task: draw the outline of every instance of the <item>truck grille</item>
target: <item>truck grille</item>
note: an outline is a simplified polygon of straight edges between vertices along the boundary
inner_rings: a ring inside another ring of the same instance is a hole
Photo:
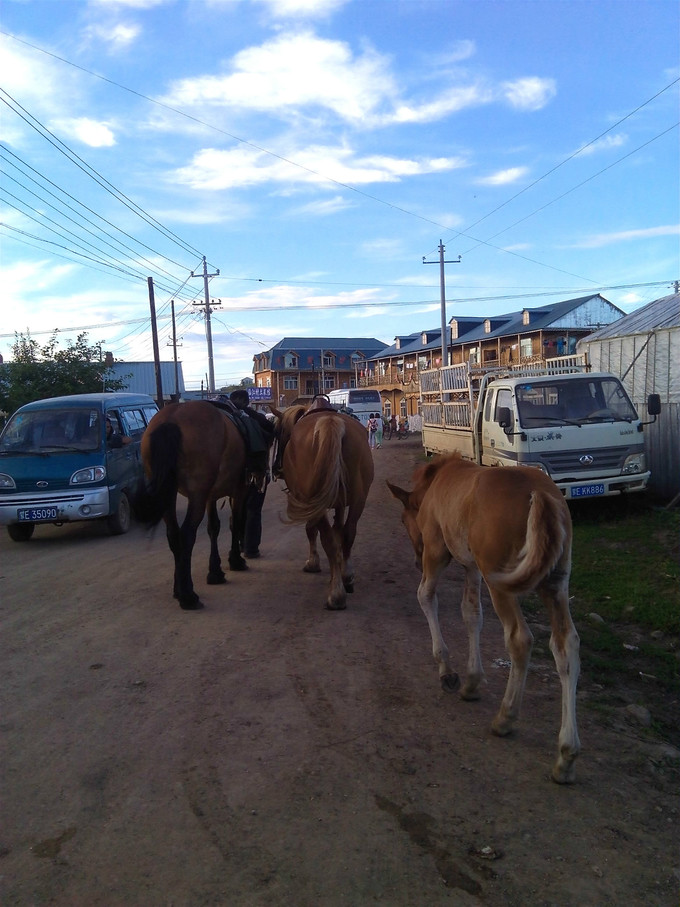
[[[618,470],[622,468],[625,456],[630,451],[619,448],[607,448],[597,450],[565,451],[552,453],[548,452],[540,456],[541,460],[547,467],[553,477],[557,475],[577,475],[581,473],[591,473],[602,470]],[[589,455],[593,458],[592,463],[582,463],[579,458],[584,455]]]

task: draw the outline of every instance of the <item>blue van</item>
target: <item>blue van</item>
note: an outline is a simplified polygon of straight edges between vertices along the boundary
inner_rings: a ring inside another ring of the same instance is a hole
[[[11,416],[0,436],[0,524],[6,526],[13,541],[28,541],[32,536],[36,525],[42,523],[62,524],[68,522],[105,518],[112,535],[128,532],[131,519],[130,502],[143,479],[140,446],[141,437],[148,423],[157,411],[156,403],[150,396],[130,393],[103,393],[55,397],[26,404]]]

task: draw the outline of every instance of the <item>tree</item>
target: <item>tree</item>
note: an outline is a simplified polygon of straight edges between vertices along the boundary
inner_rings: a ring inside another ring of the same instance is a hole
[[[113,379],[111,369],[101,358],[101,348],[99,344],[89,345],[86,332],[79,334],[75,341],[69,340],[65,349],[59,349],[58,333],[56,329],[47,344],[41,347],[29,333],[16,333],[12,351],[12,360],[0,366],[0,409],[12,413],[22,405],[35,400],[64,395],[100,392],[105,388],[109,391],[124,390],[127,386],[126,379]]]

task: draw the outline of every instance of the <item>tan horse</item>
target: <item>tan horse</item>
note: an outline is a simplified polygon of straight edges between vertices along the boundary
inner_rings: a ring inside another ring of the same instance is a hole
[[[559,490],[547,476],[532,467],[495,468],[481,467],[455,456],[438,458],[415,472],[412,493],[387,483],[393,495],[404,504],[402,517],[423,572],[417,596],[430,628],[434,655],[444,690],[453,691],[459,684],[458,675],[453,671],[439,625],[436,588],[440,575],[452,558],[464,566],[466,576],[461,611],[469,637],[467,675],[460,695],[465,699],[476,699],[483,674],[479,645],[482,617],[480,595],[482,577],[488,586],[495,611],[502,622],[506,647],[512,661],[505,695],[491,729],[499,736],[509,735],[520,713],[533,638],[519,605],[519,597],[536,589],[549,610],[552,630],[550,644],[562,686],[562,715],[557,758],[551,777],[559,783],[571,783],[575,777],[574,761],[580,750],[575,707],[576,686],[580,668],[579,639],[570,614],[568,586],[571,563],[572,528],[569,510]]]
[[[283,475],[287,488],[287,515],[291,522],[305,524],[309,547],[309,556],[303,568],[304,572],[320,572],[317,535],[321,536],[321,542],[328,558],[331,575],[326,607],[332,611],[346,608],[346,593],[353,591],[354,578],[351,563],[351,553],[359,522],[374,475],[373,461],[364,427],[355,419],[317,402],[321,409],[293,406],[283,411],[273,410],[278,417],[277,442],[274,470]],[[329,510],[334,512],[332,525],[329,519]]]
[[[191,561],[198,527],[207,511],[211,547],[207,580],[208,584],[221,584],[226,582],[217,545],[220,527],[216,504],[219,499],[229,497],[232,511],[232,540],[229,558],[230,570],[245,570],[247,566],[240,553],[239,539],[242,527],[246,491],[246,444],[234,421],[223,411],[208,401],[194,401],[165,406],[152,419],[142,438],[141,451],[147,479],[146,487],[135,501],[135,513],[138,519],[152,525],[164,518],[168,541],[175,563],[173,594],[184,610],[200,609],[203,605],[193,587]],[[177,519],[176,502],[178,492],[188,499],[187,513],[180,527]]]

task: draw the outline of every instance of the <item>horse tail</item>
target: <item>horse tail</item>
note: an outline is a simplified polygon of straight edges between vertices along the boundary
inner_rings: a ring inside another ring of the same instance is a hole
[[[146,480],[135,499],[134,510],[136,518],[141,522],[152,526],[157,524],[176,497],[178,485],[178,464],[182,446],[182,438],[179,426],[171,422],[165,422],[150,432],[145,459]]]
[[[520,551],[515,565],[511,570],[494,573],[486,577],[488,584],[504,591],[520,595],[525,594],[535,589],[546,577],[552,573],[565,554],[570,555],[570,542],[571,536],[569,511],[563,501],[541,490],[535,490],[531,494],[524,545]]]
[[[345,425],[343,419],[318,417],[312,438],[313,460],[310,471],[314,479],[313,491],[307,498],[297,497],[290,491],[288,495],[287,514],[290,522],[297,523],[317,522],[330,510],[347,500],[348,473],[342,455],[342,445],[345,434]]]

